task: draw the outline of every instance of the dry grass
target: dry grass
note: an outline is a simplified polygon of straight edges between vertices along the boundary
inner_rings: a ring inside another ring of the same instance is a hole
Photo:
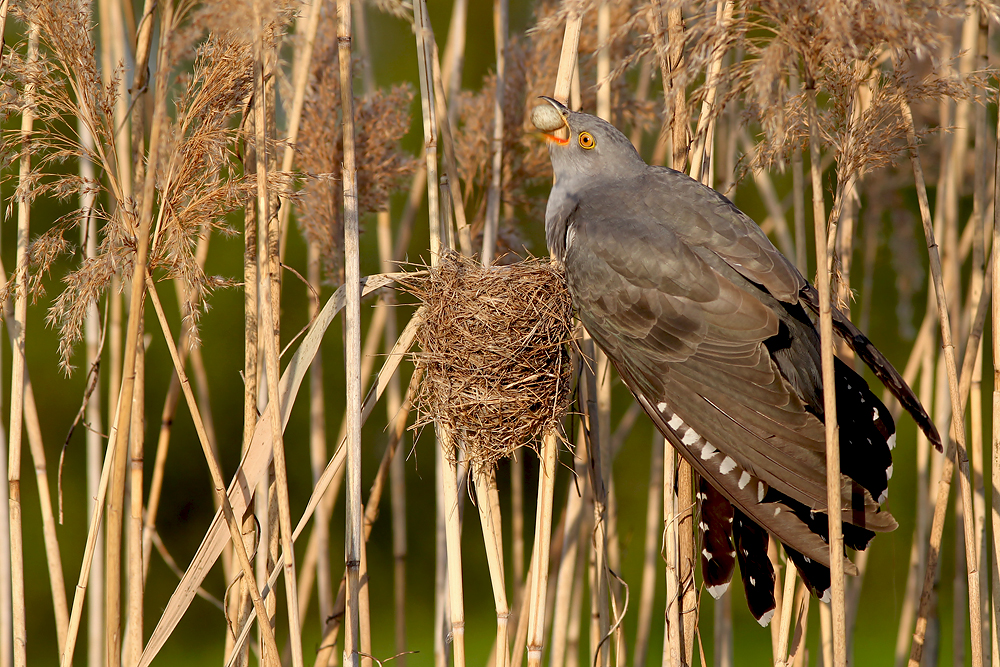
[[[425,372],[417,404],[419,417],[414,427],[437,423],[460,435],[458,445],[477,471],[489,469],[524,445],[537,445],[546,430],[557,427],[568,409],[571,386],[571,367],[567,346],[572,342],[571,307],[561,270],[544,260],[533,259],[487,268],[466,257],[449,252],[425,279],[407,279],[405,287],[427,306],[427,317],[417,336],[421,351],[414,359]]]

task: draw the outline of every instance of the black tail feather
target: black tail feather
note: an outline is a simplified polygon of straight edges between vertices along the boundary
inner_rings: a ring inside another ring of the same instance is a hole
[[[933,422],[910,387],[884,356],[858,328],[842,313],[834,307],[833,312],[833,324],[836,331],[873,372],[887,389],[896,397],[939,452],[943,450],[941,438]],[[819,294],[813,286],[807,284],[800,293],[803,300],[814,312],[819,313]]]
[[[703,580],[707,591],[716,599],[720,598],[728,588],[734,572],[736,561],[736,551],[733,544],[734,509],[731,503],[704,478],[699,477],[699,486],[698,499],[700,503],[700,518],[699,525],[702,546],[701,561]]]
[[[889,411],[870,390],[866,381],[841,360],[835,359],[837,406],[837,419],[840,432],[840,451],[841,471],[870,492],[872,497],[880,504],[888,497],[888,481],[892,473],[892,461],[891,450],[895,442],[895,426]]]
[[[823,565],[784,545],[785,552],[797,569],[802,580],[811,593],[824,602],[829,602],[831,579],[830,569]]]
[[[751,613],[761,626],[766,626],[770,622],[776,606],[774,594],[775,573],[767,552],[769,538],[768,533],[739,510],[734,508],[733,535],[748,607]]]

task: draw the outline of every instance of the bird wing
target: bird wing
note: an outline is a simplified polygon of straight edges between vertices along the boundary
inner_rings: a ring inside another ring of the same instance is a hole
[[[740,509],[808,556],[823,561],[821,538],[803,541],[810,530],[789,511],[782,513],[788,527],[777,526],[773,503],[764,503],[764,489],[772,489],[814,511],[826,511],[825,431],[821,420],[809,411],[764,344],[781,333],[782,315],[766,303],[766,295],[757,285],[767,286],[769,281],[790,288],[795,282],[777,270],[773,280],[764,269],[769,253],[753,249],[761,244],[740,241],[739,234],[719,224],[692,223],[702,231],[689,231],[690,198],[659,192],[654,199],[642,194],[625,200],[599,187],[583,195],[567,218],[566,255],[567,280],[581,319],[666,437]],[[870,494],[842,476],[843,518],[871,530],[891,530],[896,524],[887,513],[880,513]],[[710,240],[727,237],[726,256],[740,258],[742,269],[726,270],[732,259],[717,267],[705,257],[704,247],[691,243],[694,237]]]
[[[682,220],[684,224],[676,226],[675,233],[690,246],[709,249],[749,280],[764,287],[774,297],[786,303],[796,303],[807,282],[790,261],[776,249],[757,224],[717,191],[706,187],[681,172],[662,167],[650,167],[636,184],[641,194],[643,205],[651,210],[670,211],[677,220]]]

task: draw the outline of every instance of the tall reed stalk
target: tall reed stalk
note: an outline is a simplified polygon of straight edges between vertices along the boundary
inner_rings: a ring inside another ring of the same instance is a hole
[[[27,306],[28,294],[26,285],[31,208],[25,192],[17,201],[17,262],[14,277],[19,283],[15,301],[14,318],[16,329],[12,366],[10,422],[8,449],[8,498],[9,502],[13,613],[12,618],[14,663],[15,667],[22,667],[27,664],[27,641],[21,493],[20,469],[23,416]],[[26,108],[21,117],[21,141],[26,150],[34,123],[34,87],[29,85],[25,92]],[[33,23],[29,28],[28,51],[28,64],[33,65],[38,62],[39,39],[39,26]],[[30,159],[26,151],[19,160],[19,183],[25,183],[31,168]]]

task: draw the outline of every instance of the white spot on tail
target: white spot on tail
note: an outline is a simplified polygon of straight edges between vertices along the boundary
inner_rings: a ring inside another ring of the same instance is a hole
[[[678,415],[673,415],[667,424],[670,428],[675,430],[684,425],[683,421]],[[660,405],[665,405],[664,403]]]
[[[708,526],[705,522],[701,521],[699,521],[699,527],[702,531],[706,531],[708,530]]]
[[[876,502],[880,505],[884,503],[886,501],[888,494],[888,489],[885,489],[880,495]]]
[[[891,464],[886,468],[886,472],[887,480],[892,478],[893,471],[893,464]]]
[[[661,412],[665,412],[667,409],[667,404],[664,402],[662,402],[657,404],[657,409]]]
[[[720,474],[727,474],[735,468],[736,464],[734,460],[727,455],[723,460],[720,466]]]
[[[771,610],[762,615],[757,621],[763,627],[767,627],[769,624],[774,614],[775,609],[771,609]]]
[[[703,548],[702,553],[702,554],[705,558],[705,559],[709,561],[712,560],[712,555],[708,550]]]
[[[831,600],[831,595],[830,590],[828,587],[819,598],[821,602],[829,604]]]
[[[757,493],[758,502],[762,502],[766,492],[765,486],[763,482],[758,482],[758,486]]]
[[[682,442],[686,445],[690,445],[698,441],[700,437],[698,433],[692,429],[689,428],[684,434],[682,438]]]
[[[754,577],[750,576],[749,579],[751,586],[755,586],[756,584]]]
[[[738,489],[744,489],[749,482],[751,478],[749,474],[745,471],[743,471],[739,479],[738,484]]]
[[[879,415],[877,408],[873,408],[873,420],[874,422],[878,422],[880,420]]]
[[[896,434],[894,433],[888,438],[887,443],[888,447],[890,451],[894,449],[896,444]]]
[[[720,599],[729,587],[729,582],[728,582],[714,586],[706,587],[707,592],[716,600]]]
[[[702,450],[701,455],[702,460],[707,460],[711,458],[718,453],[717,449],[709,443],[707,441]]]
[[[774,516],[777,516],[780,512],[781,507],[776,505],[774,508]]]
[[[813,561],[807,556],[803,556],[805,562],[807,563],[811,563]]]

